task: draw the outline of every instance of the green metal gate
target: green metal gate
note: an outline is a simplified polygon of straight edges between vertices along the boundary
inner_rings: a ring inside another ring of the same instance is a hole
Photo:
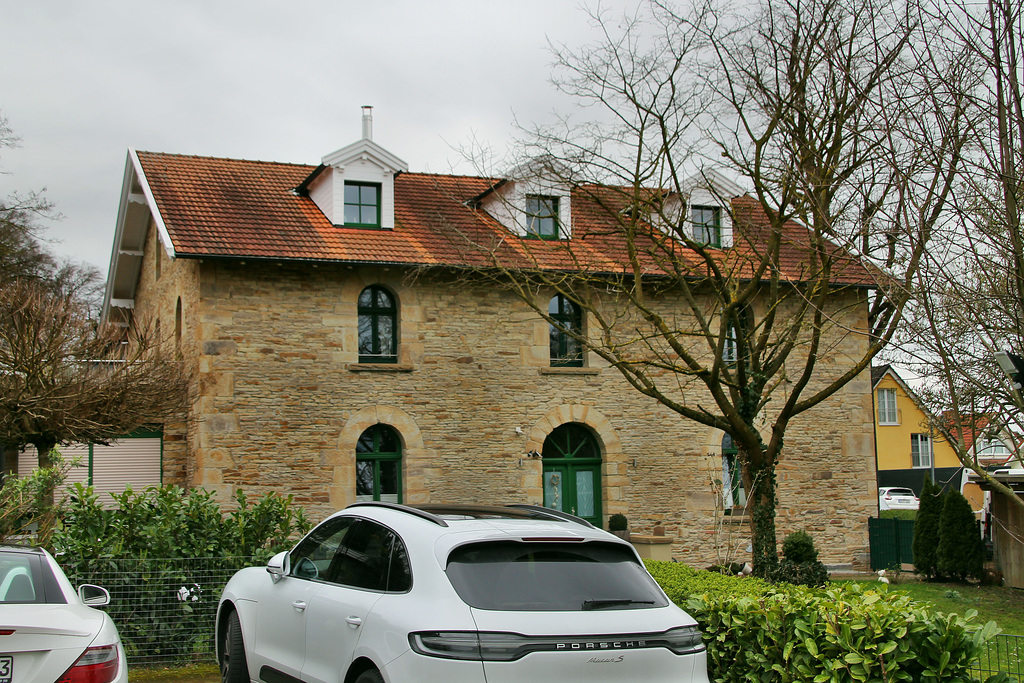
[[[871,570],[876,571],[882,569],[898,568],[903,564],[913,564],[913,551],[914,521],[892,518],[868,518]]]

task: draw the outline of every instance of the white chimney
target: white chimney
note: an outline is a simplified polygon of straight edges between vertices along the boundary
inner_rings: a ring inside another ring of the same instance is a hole
[[[367,105],[362,107],[362,138],[366,140],[372,140],[372,106]]]

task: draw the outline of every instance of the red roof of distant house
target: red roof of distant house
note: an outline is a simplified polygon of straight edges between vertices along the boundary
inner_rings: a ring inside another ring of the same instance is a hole
[[[572,240],[560,242],[525,239],[513,234],[471,201],[499,182],[488,178],[401,172],[395,179],[395,229],[379,230],[332,225],[310,198],[294,191],[315,170],[315,166],[142,152],[137,152],[145,177],[178,257],[209,258],[213,257],[399,264],[414,266],[487,266],[491,248],[507,262],[550,268],[584,267],[607,271],[621,270],[626,246],[613,214],[626,205],[625,197],[614,189],[588,185],[573,190]],[[755,242],[764,238],[766,219],[753,199],[747,196],[734,199],[734,247],[722,251],[722,263],[731,263],[750,274],[749,264],[761,260]],[[777,264],[784,277],[796,282],[807,277],[807,229],[793,222],[787,224]],[[697,270],[707,267],[695,253],[667,239],[658,247],[650,240],[645,258],[650,272],[659,272],[666,247]],[[865,268],[852,258],[842,257],[834,266],[833,283],[869,286],[875,281]],[[842,254],[838,247],[831,248],[833,254]]]

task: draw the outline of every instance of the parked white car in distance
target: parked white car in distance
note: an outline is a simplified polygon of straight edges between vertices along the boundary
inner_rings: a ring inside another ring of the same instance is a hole
[[[904,487],[879,487],[879,511],[894,510],[917,510],[919,507],[919,499],[912,489]]]

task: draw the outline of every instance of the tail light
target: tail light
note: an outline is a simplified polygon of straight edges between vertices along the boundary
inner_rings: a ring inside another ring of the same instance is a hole
[[[109,683],[115,680],[119,667],[119,659],[117,647],[113,645],[88,648],[56,683]]]
[[[416,632],[408,634],[411,647],[418,654],[449,659],[511,662],[535,652],[605,652],[660,648],[667,649],[680,656],[704,650],[700,631],[692,626],[672,629],[666,632],[656,633],[601,636],[526,636],[514,633],[495,632],[451,631]]]

